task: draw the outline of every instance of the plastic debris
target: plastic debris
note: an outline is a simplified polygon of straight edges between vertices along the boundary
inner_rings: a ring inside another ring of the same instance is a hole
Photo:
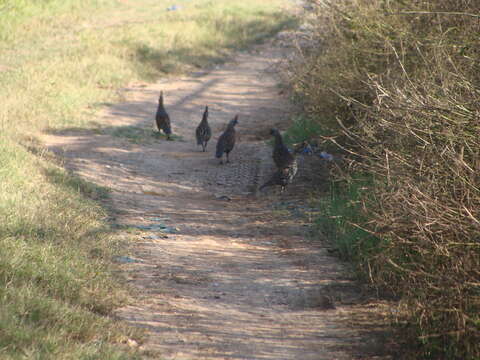
[[[167,217],[162,217],[164,218],[158,217],[150,217],[149,219],[152,221],[158,221],[156,222],[168,220],[170,219]]]
[[[324,151],[323,151],[318,155],[322,158],[328,161],[332,161],[334,160],[334,156],[333,155],[328,153]]]
[[[125,256],[118,256],[114,258],[114,260],[120,263],[139,263],[143,262],[142,260],[131,258],[133,257]]]
[[[181,9],[181,6],[177,5],[172,5],[168,7],[167,10],[168,11],[176,11]]]
[[[164,232],[169,233],[175,233],[179,230],[176,228],[170,227],[162,223],[156,223],[158,224],[142,225],[137,225],[133,226],[141,230],[148,231]]]
[[[304,148],[302,149],[301,154],[311,155],[313,154],[313,150],[311,146],[309,145],[311,144],[306,144]]]

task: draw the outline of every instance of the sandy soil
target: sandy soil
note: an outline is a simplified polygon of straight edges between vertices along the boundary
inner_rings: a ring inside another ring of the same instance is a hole
[[[133,245],[131,256],[138,261],[122,265],[125,275],[137,294],[138,302],[117,311],[118,317],[134,325],[148,329],[149,337],[141,347],[156,358],[169,359],[303,359],[373,359],[377,357],[382,331],[368,316],[377,308],[354,282],[336,258],[329,256],[326,248],[306,237],[308,216],[293,216],[290,210],[302,203],[306,189],[312,186],[312,172],[307,176],[308,160],[300,169],[300,175],[284,196],[274,190],[258,193],[257,188],[270,174],[273,168],[270,148],[265,144],[270,126],[288,126],[289,101],[280,94],[274,65],[282,59],[282,49],[268,44],[238,55],[234,61],[212,70],[152,84],[137,84],[123,90],[125,101],[107,108],[98,118],[102,131],[81,131],[73,129],[46,135],[44,141],[51,150],[64,157],[67,168],[86,179],[112,189],[112,220],[119,224],[151,226],[160,222],[178,230],[165,234],[147,230]],[[232,163],[221,166],[213,156],[216,140],[228,121],[239,113],[239,140],[231,156]],[[159,90],[164,90],[166,107],[171,116],[174,133],[182,138],[173,142],[151,136]],[[210,122],[214,135],[206,154],[194,143],[194,132],[206,104],[210,107]],[[144,130],[133,142],[118,134]]]

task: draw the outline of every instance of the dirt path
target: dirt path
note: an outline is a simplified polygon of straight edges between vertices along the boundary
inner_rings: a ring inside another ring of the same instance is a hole
[[[302,219],[284,214],[302,188],[302,177],[282,199],[272,191],[254,197],[258,185],[272,170],[271,150],[264,144],[271,126],[285,126],[289,111],[288,101],[280,95],[273,69],[283,50],[264,44],[251,52],[238,55],[234,61],[210,72],[195,74],[183,78],[164,80],[152,85],[138,85],[125,89],[126,102],[107,108],[99,120],[103,131],[66,131],[44,137],[48,147],[65,158],[67,167],[86,179],[111,188],[115,223],[146,226],[145,232],[133,246],[133,255],[138,262],[123,265],[126,275],[138,293],[138,303],[118,310],[118,316],[134,325],[148,328],[150,335],[143,348],[161,354],[163,359],[342,359],[375,358],[359,345],[375,343],[372,337],[366,340],[360,329],[348,324],[353,314],[368,310],[358,288],[345,275],[342,266],[321,247],[315,246],[305,239],[306,228]],[[213,156],[216,140],[224,126],[237,112],[239,116],[238,132],[240,140],[232,154],[232,163],[221,167]],[[174,133],[184,139],[171,142],[150,137],[159,90],[165,91],[165,102],[172,119]],[[210,106],[210,122],[215,135],[206,154],[192,141],[205,104]],[[163,235],[151,229],[160,223],[177,228],[176,232]],[[232,201],[222,200],[221,195],[227,195]],[[126,136],[138,142],[133,144]]]

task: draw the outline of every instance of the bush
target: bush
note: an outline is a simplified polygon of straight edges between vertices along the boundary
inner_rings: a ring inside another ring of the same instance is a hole
[[[415,326],[417,337],[423,344],[423,356],[435,358],[479,359],[480,355],[480,75],[478,68],[480,61],[480,2],[465,0],[397,1],[363,0],[324,2],[317,6],[315,36],[319,45],[302,51],[296,63],[292,64],[291,78],[296,97],[301,98],[306,113],[321,120],[336,136],[328,138],[348,154],[352,160],[351,173],[367,172],[373,176],[369,191],[364,192],[359,200],[368,215],[367,230],[383,240],[378,251],[367,253],[360,261],[369,272],[374,284],[401,297],[407,305],[409,323]]]

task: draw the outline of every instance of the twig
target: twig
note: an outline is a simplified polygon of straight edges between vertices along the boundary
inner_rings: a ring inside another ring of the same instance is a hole
[[[420,14],[424,14],[422,15],[429,14],[452,15],[456,15],[467,16],[471,17],[480,18],[480,15],[476,14],[460,12],[454,12],[430,11],[400,11],[402,12],[388,14],[391,15],[399,15]]]

